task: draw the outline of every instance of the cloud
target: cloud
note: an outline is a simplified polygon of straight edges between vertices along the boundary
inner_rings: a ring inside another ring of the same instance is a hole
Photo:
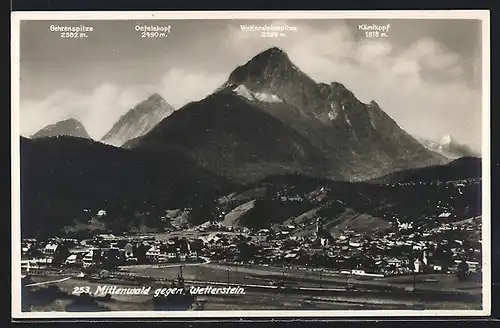
[[[197,101],[212,93],[227,80],[228,75],[220,73],[215,73],[207,71],[196,71],[180,68],[174,68],[167,71],[161,80],[160,85],[155,87],[158,93],[163,97],[176,109],[191,101]]]
[[[123,87],[107,83],[100,85],[90,92],[77,92],[66,90],[57,91],[40,100],[29,100],[21,102],[21,135],[29,136],[47,125],[72,117],[81,121],[92,138],[100,139],[124,113],[155,92],[159,93],[162,97],[176,109],[191,101],[199,100],[211,93],[228,78],[224,74],[196,71],[180,68],[176,68],[167,71],[159,83],[147,85],[139,85]]]
[[[125,111],[131,108],[146,96],[146,92],[141,90],[141,88],[123,88],[110,84],[102,84],[90,92],[86,93],[79,93],[68,90],[61,90],[49,95],[43,99],[39,100],[31,100],[21,101],[20,107],[21,135],[29,136],[45,126],[69,118],[75,118],[82,122],[91,137],[98,139],[104,135]]]

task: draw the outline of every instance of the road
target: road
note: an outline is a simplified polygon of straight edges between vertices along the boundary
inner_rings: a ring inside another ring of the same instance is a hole
[[[204,260],[204,262],[198,263],[181,263],[169,264],[153,266],[156,268],[171,268],[183,266],[183,267],[190,266],[196,266],[209,264],[211,262],[209,258],[204,257],[200,258]],[[73,278],[75,278],[75,276],[70,276],[60,279],[52,280],[34,283],[24,285],[24,287],[31,287],[50,284],[63,282]],[[138,266],[124,266],[120,268],[129,268],[140,267]]]
[[[70,277],[63,278],[61,279],[46,281],[34,283],[28,284],[23,286],[26,287],[30,287],[49,284],[56,283],[58,283],[66,281],[72,278],[74,278],[70,276]]]
[[[154,265],[148,264],[131,265],[123,266],[119,266],[119,269],[122,269],[128,271],[133,271],[134,269],[149,268],[170,268],[181,267],[199,266],[208,264],[212,263],[210,259],[205,257],[199,257],[205,262],[197,263],[180,263],[158,264],[152,264]]]

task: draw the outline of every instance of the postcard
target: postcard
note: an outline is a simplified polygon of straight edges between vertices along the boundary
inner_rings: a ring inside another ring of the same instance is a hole
[[[78,12],[13,12],[12,17],[12,318],[230,318],[454,316],[487,316],[491,309],[489,133],[490,60],[489,11],[370,11]]]

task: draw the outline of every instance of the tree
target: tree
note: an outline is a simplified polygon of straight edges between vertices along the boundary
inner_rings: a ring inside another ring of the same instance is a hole
[[[104,258],[103,268],[112,271],[112,270],[116,270],[119,265],[123,263],[122,262],[121,254],[118,250],[110,249],[107,253],[105,259]]]
[[[241,243],[238,245],[239,251],[239,258],[241,261],[245,261],[253,259],[257,253],[257,249],[254,245],[247,243]]]
[[[209,198],[204,200],[197,205],[193,207],[190,213],[190,222],[194,224],[201,224],[208,221],[214,221],[218,219],[218,211],[216,203],[216,200],[212,198]]]
[[[467,279],[468,274],[469,270],[469,266],[465,260],[463,260],[463,261],[459,263],[456,274],[459,281],[463,281]]]
[[[63,264],[70,254],[69,248],[68,244],[64,243],[65,244],[60,244],[57,249],[53,259],[53,265],[55,265],[59,266],[59,265]]]
[[[136,257],[139,263],[145,263],[147,262],[146,258],[146,254],[150,247],[150,246],[144,244],[144,243],[140,243],[134,247],[133,253],[134,257]]]
[[[442,263],[443,269],[448,268],[453,265],[453,254],[451,250],[446,246],[438,246],[435,251],[434,254],[434,259]]]
[[[30,247],[28,252],[28,256],[32,258],[36,258],[42,256],[42,252],[39,248],[35,247]]]

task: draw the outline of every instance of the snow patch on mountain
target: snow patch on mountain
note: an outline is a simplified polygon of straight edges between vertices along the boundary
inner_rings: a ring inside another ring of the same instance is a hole
[[[446,134],[438,141],[434,141],[418,136],[414,138],[419,142],[425,147],[430,150],[441,154],[449,159],[455,159],[466,156],[472,156],[476,157],[481,155],[476,152],[467,145],[463,144],[457,143],[454,139],[451,134]]]
[[[335,111],[329,111],[328,114],[328,118],[331,120],[337,119],[336,118],[338,115],[339,114]]]
[[[259,101],[271,103],[282,103],[283,101],[277,96],[272,94],[264,93],[254,93],[255,99],[256,97]]]
[[[334,103],[331,103],[330,105],[330,109],[328,113],[328,116],[330,120],[332,120],[336,119],[338,115],[338,111]]]
[[[236,94],[237,94],[251,101],[255,100],[254,99],[254,98],[251,91],[243,85],[240,85],[233,90]]]
[[[352,126],[351,122],[347,116],[346,115],[345,119],[347,123],[351,128]]]
[[[276,95],[262,92],[254,92],[249,89],[245,86],[244,85],[240,85],[234,89],[233,88],[233,92],[246,99],[252,101],[256,100],[261,102],[274,103],[281,103],[284,101],[277,96]]]

